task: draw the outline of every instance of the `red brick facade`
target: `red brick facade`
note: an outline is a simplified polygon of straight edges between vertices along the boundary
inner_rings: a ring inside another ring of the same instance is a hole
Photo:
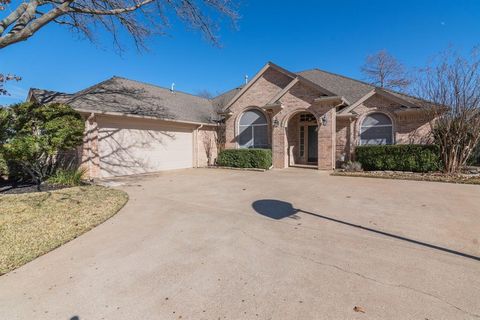
[[[299,153],[301,140],[300,134],[305,132],[300,130],[299,113],[309,113],[315,116],[316,122],[310,124],[317,125],[318,143],[318,169],[325,170],[332,170],[344,161],[352,160],[355,146],[359,144],[360,128],[365,116],[374,112],[380,112],[389,116],[393,124],[393,135],[394,143],[427,143],[430,130],[429,119],[424,112],[416,110],[407,110],[400,103],[391,101],[385,97],[375,94],[360,104],[348,115],[336,113],[344,107],[341,103],[341,98],[324,99],[326,94],[307,81],[298,81],[281,96],[275,103],[279,107],[273,107],[266,105],[293,81],[292,76],[275,68],[269,68],[254,79],[234,100],[228,108],[229,114],[226,120],[226,148],[240,148],[237,139],[239,130],[238,126],[240,118],[244,112],[250,109],[260,110],[267,117],[269,140],[273,154],[273,168],[283,168],[297,164],[305,164],[309,163]]]
[[[268,63],[253,79],[228,102],[222,114],[226,116],[225,121],[225,148],[239,148],[239,123],[242,116],[248,110],[255,109],[262,113],[266,120],[268,143],[272,150],[274,168],[284,168],[295,165],[310,165],[322,170],[332,170],[346,161],[354,159],[355,146],[359,145],[361,126],[366,117],[373,113],[381,113],[389,117],[392,123],[392,143],[428,143],[430,134],[430,120],[422,109],[403,105],[401,99],[374,89],[357,103],[353,101],[347,102],[344,97],[337,96],[309,80]],[[192,167],[200,167],[214,164],[217,157],[217,128],[215,123],[174,123],[167,120],[123,116],[122,123],[126,129],[133,120],[139,127],[147,131],[153,126],[141,125],[154,122],[163,128],[179,127],[181,132],[192,132],[192,146],[193,152]],[[83,166],[88,176],[92,178],[100,177],[103,169],[99,139],[99,127],[102,128],[102,121],[109,117],[120,117],[120,115],[99,115],[91,113],[83,113],[86,121],[86,129],[83,146],[80,151]],[[149,158],[151,150],[146,150],[145,158]],[[137,158],[142,158],[141,154],[136,154]],[[262,123],[262,130],[266,127]]]

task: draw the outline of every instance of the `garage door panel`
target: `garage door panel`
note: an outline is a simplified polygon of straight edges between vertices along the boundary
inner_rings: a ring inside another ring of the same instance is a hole
[[[137,126],[125,124],[121,125],[109,124],[105,124],[99,128],[99,153],[101,173],[102,177],[118,176],[184,168],[191,168],[193,164],[193,151],[192,130],[178,129],[170,127],[149,127],[142,129]]]

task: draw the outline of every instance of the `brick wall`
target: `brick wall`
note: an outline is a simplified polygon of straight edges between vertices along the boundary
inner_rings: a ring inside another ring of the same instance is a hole
[[[248,107],[259,107],[264,105],[291,81],[291,78],[280,72],[273,69],[269,69],[254,83],[250,87],[238,100],[234,102],[230,108],[230,111],[234,113],[226,121],[226,148],[237,148],[236,135],[236,126],[240,116]],[[271,123],[271,115],[264,113]],[[270,133],[271,131],[271,125],[270,127]]]
[[[431,139],[430,132],[431,132],[430,123],[431,117],[424,111],[416,109],[407,109],[400,104],[389,100],[379,95],[375,95],[353,110],[358,114],[357,118],[352,122],[351,131],[351,139],[346,138],[351,141],[350,152],[352,157],[355,146],[359,144],[359,135],[361,125],[364,119],[369,113],[380,112],[387,114],[392,120],[394,128],[394,140],[396,144],[420,144],[431,143]],[[340,132],[336,132],[342,136],[337,136],[337,143],[347,137],[341,129]],[[336,158],[339,163],[342,149],[341,151],[337,146],[337,153]],[[342,126],[341,122],[339,125]]]
[[[197,151],[196,167],[205,167],[214,164],[218,155],[216,140],[217,133],[214,127],[202,127],[198,132],[196,141],[197,141]]]
[[[293,152],[298,146],[298,125],[295,115],[299,112],[307,111],[315,115],[318,120],[325,115],[328,123],[324,126],[320,126],[318,132],[319,148],[319,169],[331,170],[334,166],[335,134],[335,112],[333,104],[317,103],[313,100],[324,95],[317,89],[299,82],[288,91],[279,101],[285,108],[275,111],[263,111],[269,122],[269,136],[271,135],[271,142],[273,157],[273,167],[278,168],[285,168],[294,161]],[[264,73],[239,99],[232,104],[230,110],[233,114],[226,121],[226,148],[237,148],[236,135],[236,128],[239,118],[246,109],[253,107],[262,107],[291,82],[292,78],[272,68]],[[279,124],[277,127],[271,124],[276,120]]]

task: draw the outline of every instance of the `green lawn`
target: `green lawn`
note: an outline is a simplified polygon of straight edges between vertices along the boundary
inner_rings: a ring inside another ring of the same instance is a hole
[[[108,219],[121,209],[128,199],[127,194],[118,190],[97,186],[79,186],[55,191],[14,195],[0,195],[0,276],[36,258],[77,237]]]

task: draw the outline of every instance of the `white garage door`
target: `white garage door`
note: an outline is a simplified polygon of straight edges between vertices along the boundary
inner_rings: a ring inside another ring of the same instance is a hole
[[[193,136],[192,129],[187,129],[174,126],[169,126],[157,124],[153,121],[126,120],[124,121],[113,122],[99,121],[99,151],[101,174],[102,177],[108,177],[143,173],[174,169],[189,168],[193,167]]]

